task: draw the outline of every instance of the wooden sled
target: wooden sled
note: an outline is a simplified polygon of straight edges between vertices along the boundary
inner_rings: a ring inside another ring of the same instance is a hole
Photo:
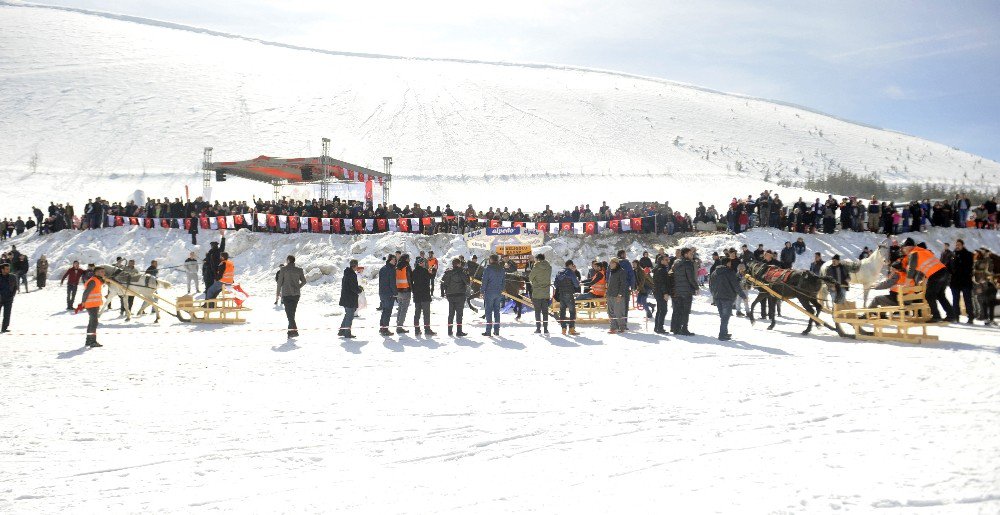
[[[238,306],[235,298],[227,297],[220,297],[213,299],[194,299],[190,294],[177,298],[176,305],[178,313],[185,313],[190,317],[186,320],[180,317],[182,321],[198,323],[239,324],[247,322],[241,314],[251,309]]]
[[[834,321],[854,327],[856,339],[882,341],[900,341],[910,343],[926,343],[938,341],[938,336],[927,334],[928,327],[943,325],[946,323],[930,323],[931,315],[930,307],[925,298],[925,285],[901,287],[897,294],[897,305],[872,308],[857,308],[854,302],[845,302],[834,307]]]
[[[583,299],[575,301],[576,312],[577,314],[575,324],[605,324],[610,322],[607,310],[607,302],[605,298],[595,298],[591,299]],[[550,310],[553,316],[557,318],[560,310],[560,303],[554,301],[551,305]]]

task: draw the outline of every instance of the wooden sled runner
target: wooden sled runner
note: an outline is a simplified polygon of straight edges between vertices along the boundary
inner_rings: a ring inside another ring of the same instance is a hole
[[[575,300],[576,316],[575,324],[606,324],[610,322],[607,310],[607,302],[605,298],[587,299]],[[558,318],[560,307],[560,303],[553,301],[550,310],[554,317]]]
[[[194,299],[190,294],[177,298],[176,306],[179,313],[187,313],[188,320],[178,316],[182,321],[198,323],[239,324],[247,322],[241,314],[251,309],[238,306],[234,298],[221,296],[214,299]]]
[[[898,291],[896,305],[873,308],[857,308],[854,302],[847,302],[834,307],[834,318],[836,322],[852,326],[858,339],[881,341],[898,341],[912,343],[925,343],[937,341],[939,336],[927,334],[927,328],[946,324],[942,323],[930,323],[931,315],[930,307],[925,298],[925,284],[916,286],[902,287]]]

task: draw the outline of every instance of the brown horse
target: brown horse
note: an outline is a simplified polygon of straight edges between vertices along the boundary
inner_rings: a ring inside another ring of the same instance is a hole
[[[824,286],[832,287],[835,283],[832,279],[818,276],[806,270],[785,269],[759,261],[753,261],[746,264],[746,272],[758,281],[765,284],[776,293],[786,299],[796,299],[809,314],[818,316],[822,311],[821,292]],[[835,327],[825,323],[823,325],[841,335],[845,336],[838,323]],[[801,334],[810,334],[814,321],[810,316],[806,329]]]

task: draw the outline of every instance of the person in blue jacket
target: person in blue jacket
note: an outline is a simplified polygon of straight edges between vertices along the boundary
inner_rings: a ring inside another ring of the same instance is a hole
[[[621,327],[627,327],[628,319],[628,308],[631,292],[636,291],[636,274],[629,260],[627,259],[625,250],[619,250],[617,253],[617,257],[619,261],[619,265],[626,274],[626,281],[628,289],[625,293],[625,306],[622,313],[618,316],[623,317],[621,321]]]
[[[391,336],[392,333],[389,328],[390,320],[393,307],[397,295],[396,276],[396,258],[394,254],[390,254],[386,257],[385,264],[379,271],[379,294],[381,315],[380,318],[380,335],[385,336]]]
[[[489,257],[489,265],[484,269],[482,279],[482,293],[484,300],[484,308],[486,312],[486,330],[483,334],[484,336],[499,335],[499,323],[500,309],[502,305],[502,293],[504,289],[506,275],[503,268],[499,264],[498,256],[494,254]]]

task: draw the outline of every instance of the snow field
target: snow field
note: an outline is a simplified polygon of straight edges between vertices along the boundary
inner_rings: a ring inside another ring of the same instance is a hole
[[[436,297],[431,306],[435,338],[378,337],[375,284],[368,284],[369,306],[355,324],[356,341],[335,338],[341,318],[336,305],[340,271],[349,255],[359,256],[373,274],[375,252],[431,246],[442,255],[467,251],[458,240],[395,234],[363,237],[269,236],[241,232],[226,239],[241,283],[253,294],[248,325],[229,327],[182,324],[166,316],[158,327],[146,316],[127,323],[112,310],[102,320],[100,349],[82,350],[84,318],[64,312],[63,290],[55,283],[15,299],[13,333],[0,337],[0,363],[8,386],[0,391],[0,435],[5,441],[0,479],[0,511],[17,513],[254,511],[259,512],[557,513],[766,512],[891,511],[905,513],[924,506],[943,513],[995,512],[1000,506],[998,470],[1000,400],[996,330],[958,325],[935,329],[942,342],[923,346],[849,341],[823,330],[802,338],[803,318],[788,308],[774,331],[733,318],[731,343],[715,340],[719,320],[704,294],[695,300],[691,338],[654,338],[636,310],[630,314],[636,333],[609,337],[604,326],[583,327],[581,337],[536,336],[530,313],[519,323],[504,314],[501,338],[482,338],[482,320],[467,310],[470,337],[458,340],[445,337],[446,301]],[[21,239],[20,250],[48,253],[54,270],[73,254],[172,258],[190,247],[175,235],[116,229]],[[306,269],[320,272],[305,288],[297,320],[303,336],[290,342],[284,336],[284,313],[273,306],[273,264],[287,253],[297,254]],[[586,259],[627,243],[601,237],[585,239],[557,238],[548,243],[555,255]],[[734,237],[717,235],[681,240],[704,248],[784,237],[765,230]],[[808,237],[810,250],[824,243],[844,255],[863,240],[860,234]],[[959,231],[936,230],[927,235],[933,242],[953,239]],[[997,233],[975,233],[996,249]],[[185,293],[178,282],[167,297]]]

